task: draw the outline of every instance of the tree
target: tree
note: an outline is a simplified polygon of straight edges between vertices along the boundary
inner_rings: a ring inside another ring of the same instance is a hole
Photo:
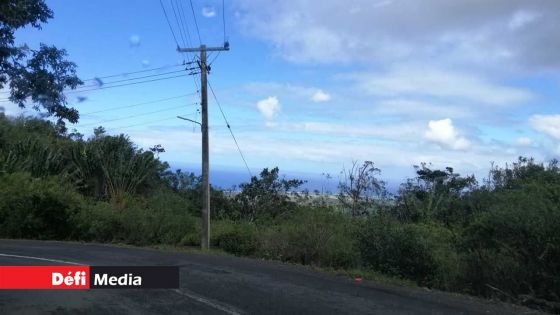
[[[413,179],[409,179],[406,183],[401,185],[397,199],[397,204],[394,210],[397,217],[403,221],[418,221],[430,217],[439,219],[447,223],[452,223],[464,218],[464,214],[460,213],[457,203],[463,195],[463,193],[476,187],[477,181],[473,175],[464,177],[457,173],[454,173],[454,169],[447,166],[444,170],[430,169],[426,163],[423,163],[419,166],[414,166],[417,176]]]
[[[385,183],[377,178],[380,173],[380,169],[376,168],[373,162],[369,161],[365,161],[360,167],[356,161],[354,161],[350,170],[343,169],[341,173],[343,178],[339,184],[339,192],[338,199],[346,208],[350,209],[351,215],[355,217],[366,214],[372,209],[375,203],[386,196]]]
[[[96,197],[107,197],[117,210],[121,211],[126,208],[128,199],[150,183],[150,179],[157,177],[161,170],[161,163],[154,156],[152,152],[138,149],[127,136],[122,135],[116,136],[101,136],[93,137],[86,142],[76,146],[72,152],[72,164],[75,183],[83,192]]]
[[[14,31],[27,26],[31,26],[37,29],[41,29],[41,25],[53,17],[53,13],[42,0],[2,0],[0,4],[0,89],[8,86],[10,94],[9,100],[22,108],[30,105],[38,111],[44,108],[46,116],[53,116],[57,118],[57,127],[64,132],[66,129],[64,120],[74,123],[78,121],[79,115],[77,110],[68,106],[67,100],[63,91],[68,88],[74,89],[83,83],[76,75],[76,64],[65,60],[67,54],[65,50],[41,43],[39,49],[31,49],[27,45],[17,46],[15,40]]]
[[[239,208],[237,212],[237,216],[250,221],[254,221],[259,216],[269,217],[273,218],[294,208],[295,204],[290,198],[289,193],[302,185],[304,181],[296,179],[287,180],[283,178],[279,179],[279,169],[276,167],[271,170],[265,168],[260,174],[260,179],[255,176],[252,177],[250,183],[244,183],[240,185],[241,191],[235,198]]]

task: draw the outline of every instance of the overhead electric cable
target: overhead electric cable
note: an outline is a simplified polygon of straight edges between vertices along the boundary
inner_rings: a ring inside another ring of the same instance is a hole
[[[184,75],[179,75],[161,78],[142,81],[116,85],[108,86],[102,86],[97,88],[82,90],[72,90],[68,92],[66,92],[66,94],[70,94],[83,92],[100,90],[105,89],[119,87],[127,86],[146,83],[164,80],[171,79],[188,76],[188,74],[182,74]]]
[[[229,131],[234,141],[238,151],[245,165],[250,176],[252,177],[252,173],[249,167],[244,155],[241,150],[237,140],[226,117],[224,112],[219,101],[218,100],[216,95],[211,85],[209,79],[208,81],[208,85],[216,102],[224,120]]]
[[[177,11],[175,8],[174,1],[172,0],[170,0],[170,2],[175,20],[178,30],[179,28],[179,33],[183,43],[183,47],[184,46],[186,45],[185,36],[183,33],[183,26],[177,14],[178,9]]]
[[[170,22],[164,6],[162,0],[159,0],[160,4],[164,14],[166,20],[173,37],[177,46],[178,48],[179,46],[179,44],[176,37]]]
[[[190,1],[191,10],[193,15],[193,17],[197,32],[200,45],[202,45],[202,42],[198,25],[197,21],[196,16],[193,5],[192,0],[188,0]]]

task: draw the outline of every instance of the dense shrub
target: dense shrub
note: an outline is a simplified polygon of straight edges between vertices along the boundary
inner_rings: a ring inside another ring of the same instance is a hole
[[[71,235],[73,227],[70,217],[80,209],[82,202],[82,197],[60,180],[54,177],[40,179],[32,178],[29,173],[13,173],[0,175],[0,237],[47,239],[66,239]]]
[[[287,218],[277,221],[277,224],[270,227],[260,235],[260,254],[265,257],[300,263],[339,268],[344,267],[354,267],[358,260],[358,253],[352,237],[352,222],[350,218],[329,208],[307,207],[300,207],[295,214]]]
[[[467,269],[464,274],[464,283],[470,292],[487,296],[498,296],[515,299],[521,295],[529,295],[548,300],[560,302],[560,234],[558,230],[560,223],[560,185],[541,186],[529,183],[512,191],[503,191],[498,194],[499,203],[495,204],[486,212],[479,214],[464,232],[462,244],[466,254]]]
[[[88,241],[105,242],[111,242],[118,239],[124,239],[122,221],[121,217],[109,203],[105,202],[96,202],[92,201],[84,204],[80,212],[75,213],[72,219],[75,229],[72,235],[73,239]]]
[[[254,224],[246,222],[237,222],[226,220],[215,222],[212,228],[212,245],[220,248],[227,252],[237,255],[253,255],[257,249],[257,229]]]
[[[147,201],[137,199],[131,200],[128,207],[122,212],[116,211],[112,205],[106,202],[89,203],[78,213],[74,217],[77,228],[74,238],[90,241],[109,242],[113,241],[139,245],[158,244],[189,244],[193,234],[198,234],[196,221],[188,212],[188,206],[183,203],[180,197],[174,201],[170,200],[169,205],[165,207],[164,200],[167,194],[163,193]]]
[[[453,239],[450,231],[436,224],[402,224],[397,221],[386,216],[373,216],[363,225],[359,234],[359,246],[363,264],[377,271],[414,280],[423,285],[442,287],[450,285],[454,281],[453,277],[457,275],[458,259],[453,247]]]

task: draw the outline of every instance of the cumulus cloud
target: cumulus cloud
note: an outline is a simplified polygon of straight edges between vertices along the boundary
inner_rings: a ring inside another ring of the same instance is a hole
[[[330,94],[327,93],[322,90],[318,90],[311,96],[311,100],[314,102],[325,102],[330,100],[331,98]]]
[[[529,122],[532,128],[551,137],[556,140],[560,140],[560,115],[534,115],[529,118]]]
[[[455,150],[464,150],[470,147],[470,143],[465,137],[459,136],[453,124],[451,119],[447,118],[447,119],[429,121],[428,129],[425,133],[425,138],[428,140],[448,148]]]
[[[261,114],[264,119],[269,122],[273,120],[280,113],[281,109],[281,105],[277,97],[275,96],[271,96],[257,102],[257,107]]]
[[[237,0],[238,20],[246,33],[271,43],[282,57],[295,62],[332,63],[347,62],[351,60],[368,61],[400,61],[411,57],[426,60],[443,58],[486,66],[500,63],[529,68],[538,67],[544,68],[560,66],[556,53],[560,48],[560,37],[556,36],[560,22],[560,1],[554,0],[531,1],[519,0],[504,0],[484,1],[458,0],[443,3],[439,0],[366,1],[362,0],[324,0],[319,7],[314,1],[292,0],[271,2],[266,0]]]
[[[517,137],[516,143],[521,146],[531,146],[533,144],[533,140],[531,138],[525,137],[519,137],[518,139]]]
[[[216,13],[213,7],[205,6],[202,10],[202,15],[207,18],[215,17]]]

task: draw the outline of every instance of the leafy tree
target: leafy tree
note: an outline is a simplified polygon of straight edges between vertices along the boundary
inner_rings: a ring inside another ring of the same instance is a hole
[[[373,162],[369,161],[365,161],[361,166],[355,160],[349,170],[344,169],[341,173],[343,178],[339,185],[339,194],[338,198],[342,205],[350,210],[351,215],[354,217],[367,214],[371,211],[376,203],[381,204],[382,200],[387,194],[385,187],[385,183],[377,178],[381,171],[375,167]]]
[[[19,46],[15,44],[15,30],[30,26],[41,30],[41,25],[53,17],[53,13],[42,0],[5,0],[0,2],[0,89],[8,86],[10,93],[9,100],[23,108],[30,105],[37,110],[45,109],[46,115],[58,118],[57,125],[60,130],[66,131],[64,120],[74,123],[78,121],[79,115],[76,109],[69,107],[63,91],[67,88],[73,89],[83,83],[76,75],[76,64],[65,60],[67,54],[65,50],[41,43],[39,49],[31,49],[27,45]]]
[[[295,203],[291,199],[289,194],[302,185],[304,181],[296,179],[287,180],[283,178],[279,179],[279,169],[276,167],[271,170],[265,168],[260,174],[260,178],[253,176],[250,183],[244,183],[240,185],[241,191],[235,198],[237,204],[237,208],[233,216],[248,220],[253,221],[259,217],[275,217],[294,209]]]
[[[465,214],[460,212],[463,210],[459,204],[464,193],[476,187],[477,183],[474,176],[463,177],[459,174],[454,172],[453,168],[447,166],[444,170],[430,169],[426,163],[423,163],[419,166],[415,166],[417,176],[413,179],[409,179],[406,184],[402,184],[397,197],[397,205],[393,210],[393,214],[402,221],[417,221],[430,218],[438,219],[448,224],[464,219]]]
[[[506,167],[502,168],[496,167],[493,166],[490,172],[490,176],[488,186],[489,189],[502,190],[520,189],[525,185],[532,183],[538,183],[554,185],[560,184],[560,168],[559,161],[555,159],[551,160],[547,165],[536,163],[533,158],[519,157],[517,162],[512,163],[511,166],[506,164]]]

